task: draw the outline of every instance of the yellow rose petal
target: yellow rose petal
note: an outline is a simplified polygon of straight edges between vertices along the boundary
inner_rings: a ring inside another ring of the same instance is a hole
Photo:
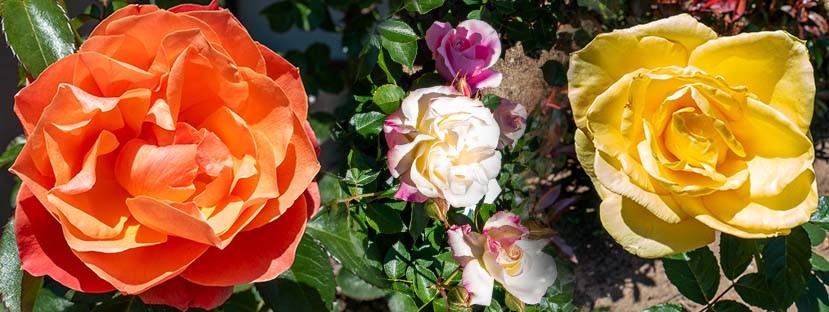
[[[813,71],[805,45],[798,39],[783,31],[746,33],[710,41],[696,48],[691,54],[688,65],[698,68],[712,75],[722,76],[732,86],[742,85],[747,87],[749,91],[757,95],[759,100],[782,112],[786,117],[797,125],[802,132],[808,131],[813,111],[815,88]]]
[[[690,218],[675,224],[666,223],[655,216],[649,211],[632,200],[619,195],[614,194],[605,198],[600,207],[600,217],[603,225],[610,235],[629,252],[644,258],[656,258],[671,254],[695,249],[706,245],[714,241],[716,235],[712,229],[694,219]]]
[[[594,161],[596,150],[592,142],[581,130],[577,129],[574,138],[577,157],[582,167],[590,178],[600,198],[605,198],[609,191],[604,188],[598,180],[594,171]]]
[[[750,173],[751,195],[757,197],[763,197],[776,196],[802,172],[807,169],[811,170],[814,159],[814,150],[811,140],[797,128],[798,127],[779,112],[768,106],[753,99],[749,99],[744,118],[730,122],[729,128],[745,149],[747,165]]]
[[[732,191],[717,192],[702,198],[703,204],[714,218],[750,234],[763,234],[771,236],[785,232],[789,229],[809,221],[810,216],[816,209],[818,197],[814,172],[810,169],[801,173],[778,194],[772,197],[756,197],[749,193],[748,186]],[[734,233],[728,232],[732,235],[749,238],[755,236],[742,233]],[[727,228],[721,231],[727,232]]]
[[[622,195],[631,199],[644,207],[656,217],[666,223],[679,223],[688,217],[676,204],[670,194],[659,194],[646,190],[631,182],[631,178],[629,174],[625,173],[622,163],[599,150],[594,161],[594,168],[597,178],[603,186],[613,193]],[[638,163],[636,164],[646,180],[649,181],[650,179]]]
[[[599,35],[584,48],[571,56],[568,74],[569,86],[569,96],[577,127],[585,129],[587,111],[596,97],[624,75],[642,68],[650,69],[667,66],[686,66],[690,52],[702,43],[716,38],[716,33],[687,14],[684,14],[627,29]],[[592,136],[591,132],[586,135]]]

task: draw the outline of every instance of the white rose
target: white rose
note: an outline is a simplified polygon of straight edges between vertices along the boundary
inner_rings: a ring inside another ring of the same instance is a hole
[[[456,207],[474,207],[483,197],[485,202],[491,203],[501,191],[496,179],[501,167],[501,154],[496,150],[500,133],[499,127],[489,110],[478,100],[466,97],[450,87],[441,86],[414,90],[403,100],[399,109],[386,118],[384,127],[385,137],[389,147],[388,160],[389,168],[393,176],[400,179],[401,185],[395,197],[408,201],[421,202],[429,198],[444,198],[449,205]]]
[[[463,267],[462,284],[469,294],[469,304],[474,304],[488,306],[491,302],[494,281],[498,281],[509,293],[526,304],[538,304],[556,277],[556,266],[553,258],[542,251],[549,240],[528,240],[529,230],[521,224],[518,215],[502,211],[495,214],[487,221],[481,233],[472,232],[469,225],[454,226],[447,232],[448,242],[452,250],[453,256]]]

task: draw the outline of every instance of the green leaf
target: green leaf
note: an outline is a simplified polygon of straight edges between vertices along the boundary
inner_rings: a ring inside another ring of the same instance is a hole
[[[294,4],[290,1],[278,1],[264,8],[260,13],[266,17],[269,23],[271,30],[275,32],[284,32],[290,30],[297,19],[299,15]]]
[[[820,196],[816,211],[812,215],[809,222],[816,223],[820,223],[825,224],[829,223],[829,199],[825,196]]]
[[[389,19],[382,22],[377,26],[382,38],[395,42],[405,43],[415,41],[419,38],[411,27],[402,21],[394,20]]]
[[[390,205],[383,203],[381,204],[374,204],[367,207],[365,211],[370,226],[380,233],[387,234],[405,232],[406,227],[401,217],[399,212],[395,211]]]
[[[423,204],[413,204],[412,207],[412,212],[411,219],[409,225],[409,232],[412,238],[417,239],[421,235],[428,224],[429,218],[426,212],[425,208]]]
[[[29,73],[36,78],[44,70],[59,59],[75,52],[73,32],[68,19],[60,5],[55,0],[3,0],[2,5],[2,24],[8,44],[14,53]]]
[[[388,300],[388,305],[390,312],[406,312],[417,311],[418,307],[414,301],[409,295],[398,292],[394,292]]]
[[[770,288],[765,276],[759,273],[751,273],[742,276],[736,283],[734,288],[743,300],[745,302],[751,305],[770,310],[775,310],[784,309],[791,305],[791,302],[786,303],[779,293],[775,292]]]
[[[336,290],[332,267],[326,254],[314,240],[307,236],[303,236],[297,249],[294,262],[290,269],[284,272],[275,280],[256,284],[257,289],[268,306],[275,311],[321,311],[330,310],[333,304]]]
[[[444,4],[444,0],[404,0],[405,8],[410,11],[415,11],[421,14],[424,14],[436,8],[440,7]]]
[[[737,279],[746,269],[751,262],[756,244],[752,241],[732,236],[725,233],[722,233],[720,237],[720,263],[723,273],[728,279],[733,280]]]
[[[417,41],[407,42],[400,42],[390,41],[384,37],[380,39],[383,47],[389,54],[392,60],[409,68],[412,68],[415,59],[417,54]]]
[[[357,132],[362,136],[367,137],[379,134],[382,130],[384,121],[386,115],[379,112],[370,111],[372,112],[354,114],[349,123],[354,126]]]
[[[810,241],[811,246],[817,246],[821,244],[826,238],[826,230],[819,225],[814,223],[806,223],[801,226],[806,231]]]
[[[822,256],[816,253],[812,252],[812,254],[809,261],[812,267],[812,269],[816,271],[829,272],[829,261],[828,261]]]
[[[26,140],[24,136],[20,135],[22,136],[15,137],[8,145],[5,151],[0,156],[0,168],[10,164],[14,162],[25,144]]]
[[[405,91],[401,88],[392,84],[387,84],[381,86],[375,90],[373,95],[372,100],[381,110],[384,114],[390,114],[397,110],[402,100],[405,96]]]
[[[764,273],[768,279],[769,285],[775,287],[774,291],[780,295],[786,306],[790,305],[796,299],[805,291],[806,283],[806,279],[811,270],[811,266],[809,262],[811,255],[811,250],[808,236],[802,228],[799,227],[792,230],[788,236],[778,237],[768,240],[763,251]]]
[[[405,275],[406,268],[411,261],[411,256],[403,243],[398,241],[388,250],[384,258],[384,270],[389,277],[392,278],[397,279]]]
[[[720,274],[716,259],[710,249],[706,246],[671,258],[663,258],[663,265],[667,276],[673,285],[675,285],[680,292],[689,299],[700,304],[706,304],[713,298],[716,293],[719,283]]]
[[[14,230],[14,219],[10,218],[8,222],[3,229],[2,236],[0,236],[0,298],[0,302],[11,312],[20,312],[22,307],[22,291],[23,273],[21,266]]]
[[[829,294],[828,294],[825,286],[813,275],[811,275],[808,280],[807,287],[807,291],[803,293],[795,303],[798,311],[803,312],[822,312],[829,311]]]
[[[482,101],[486,107],[490,109],[491,110],[495,110],[500,104],[501,99],[499,96],[492,94],[487,94],[482,97]]]
[[[364,301],[373,300],[383,297],[388,293],[386,290],[378,288],[364,281],[354,274],[347,270],[342,270],[337,277],[337,282],[345,296],[355,299]]]
[[[306,232],[313,237],[320,241],[325,247],[328,252],[342,264],[344,268],[351,271],[367,282],[377,287],[384,289],[388,287],[388,282],[385,278],[384,274],[381,270],[378,262],[368,258],[365,249],[360,241],[355,235],[350,228],[349,221],[344,213],[330,209],[325,209],[319,213],[306,227]]]
[[[567,69],[559,62],[555,60],[551,60],[544,63],[541,68],[544,79],[549,85],[554,86],[566,86],[568,82],[567,77]]]
[[[713,312],[751,312],[750,308],[747,307],[741,303],[736,301],[728,300],[721,300],[716,303],[711,307],[710,311]]]
[[[677,304],[665,303],[666,304],[661,304],[653,306],[642,311],[643,312],[682,312],[686,311],[685,309],[678,305]]]
[[[428,268],[420,265],[415,265],[414,288],[414,292],[416,296],[424,302],[428,302],[434,298],[437,294],[437,290],[435,286],[437,282],[437,278],[435,274]]]
[[[39,290],[33,311],[36,312],[51,312],[74,311],[73,309],[74,303],[65,298],[58,296],[52,292],[49,288],[44,287]]]

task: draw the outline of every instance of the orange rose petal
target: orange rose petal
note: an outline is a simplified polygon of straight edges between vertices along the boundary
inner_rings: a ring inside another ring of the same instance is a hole
[[[244,209],[246,202],[239,198],[231,195],[226,201],[220,204],[212,215],[207,220],[210,226],[217,235],[221,235],[228,231],[231,227],[239,218]]]
[[[173,114],[179,116],[179,121],[185,122],[195,125],[199,125],[209,116],[221,108],[234,108],[239,106],[246,98],[249,91],[246,83],[240,80],[237,69],[229,58],[202,40],[195,42],[181,54],[171,68],[166,91],[166,98]]]
[[[210,176],[215,177],[219,175],[225,168],[232,168],[233,164],[230,151],[227,147],[214,133],[205,131],[204,136],[199,143],[197,147],[196,161],[201,171]]]
[[[308,187],[304,194],[305,199],[308,204],[308,211],[307,215],[309,220],[318,212],[321,206],[321,203],[319,187],[317,182],[312,182]]]
[[[230,11],[223,9],[224,10],[206,11],[192,11],[185,14],[196,18],[207,23],[218,35],[222,42],[216,42],[226,49],[230,57],[234,59],[235,63],[239,66],[248,67],[259,73],[266,73],[267,69],[265,65],[265,61],[262,56],[257,45],[250,36],[246,30]]]
[[[186,269],[190,264],[207,250],[208,246],[181,238],[170,236],[165,243],[151,246],[131,249],[117,253],[85,252],[74,251],[78,258],[100,277],[107,281],[124,294],[137,294],[176,276]]]
[[[167,241],[168,236],[164,233],[158,232],[138,223],[133,217],[126,221],[120,234],[110,238],[103,239],[90,237],[81,232],[64,218],[59,220],[63,226],[63,231],[66,242],[71,249],[84,252],[88,251],[110,253],[115,253],[134,248],[161,244]]]
[[[223,170],[211,181],[200,188],[198,184],[196,185],[198,194],[193,198],[193,202],[197,204],[208,216],[213,212],[209,213],[203,208],[208,207],[213,207],[217,205],[221,199],[229,195],[233,181],[234,181],[233,173],[231,168],[227,168]]]
[[[233,287],[220,287],[204,286],[192,283],[182,278],[176,277],[152,288],[140,294],[141,301],[147,304],[162,304],[174,307],[182,311],[186,311],[189,307],[211,310],[219,306],[227,300],[233,294]]]
[[[249,224],[244,228],[247,230],[254,229],[270,222],[283,213],[286,208],[291,206],[295,200],[303,194],[318,172],[320,167],[313,146],[305,133],[302,129],[301,121],[295,118],[294,123],[294,134],[291,140],[284,160],[279,166],[277,170],[277,184],[279,187],[280,196],[276,199],[279,205],[267,205],[265,209]]]
[[[64,184],[56,185],[54,191],[60,192],[64,194],[77,194],[88,191],[95,185],[96,180],[98,157],[113,152],[119,145],[116,136],[108,131],[102,131],[89,152],[85,156],[81,171],[76,174],[68,181]]]
[[[95,96],[108,97],[118,97],[128,91],[134,89],[148,89],[152,90],[156,88],[158,84],[158,77],[132,65],[112,59],[104,55],[93,52],[85,52],[83,53],[77,53],[78,57],[77,65],[75,68],[72,84],[77,87]]]
[[[299,119],[303,120],[307,120],[308,103],[308,99],[299,73],[299,69],[290,63],[282,57],[263,45],[257,43],[267,66],[267,70],[268,76],[272,78],[283,90],[286,94],[293,108]]]
[[[304,199],[300,199],[280,217],[273,222],[254,230],[243,232],[236,236],[231,243],[225,249],[211,248],[185,270],[180,276],[196,284],[214,286],[230,286],[238,284],[271,280],[289,268],[293,261],[296,249],[305,227],[306,221],[306,208]],[[279,238],[264,243],[262,238]]]
[[[118,159],[115,165],[115,175],[118,181],[128,192],[134,196],[146,195],[162,200],[183,201],[189,198],[195,191],[194,180],[198,170],[195,160],[197,146],[193,144],[160,146],[151,145],[138,139],[133,139],[122,146]]]
[[[103,35],[90,37],[79,47],[79,52],[96,52],[102,54],[119,61],[130,64],[139,68],[149,68],[150,62],[153,58],[154,51],[148,51],[142,42],[133,37],[122,35]]]
[[[256,147],[255,140],[248,127],[246,121],[227,107],[219,107],[214,113],[207,117],[199,127],[206,129],[216,135],[226,146],[235,158],[242,158],[246,155],[256,155]]]
[[[110,23],[121,19],[130,16],[135,16],[148,14],[159,10],[159,8],[155,6],[149,5],[128,5],[114,12],[105,19],[100,22],[91,33],[89,37],[93,37],[100,36],[107,34],[107,29]]]
[[[239,71],[242,77],[250,86],[248,97],[244,104],[233,109],[241,118],[245,120],[251,129],[266,135],[268,139],[275,149],[276,163],[280,163],[284,157],[284,152],[295,128],[284,126],[293,123],[294,116],[290,100],[282,88],[267,76],[243,68]]]
[[[113,287],[88,268],[72,253],[62,235],[60,225],[46,210],[24,182],[18,193],[14,229],[23,270],[34,276],[40,276],[47,275],[65,286],[75,290],[90,293],[99,293],[112,291]]]
[[[163,202],[151,197],[143,196],[127,199],[126,203],[129,208],[131,214],[141,223],[157,231],[208,245],[216,245],[219,241],[204,215],[199,210],[193,203],[186,204],[171,202]]]
[[[192,17],[181,14],[177,14],[162,10],[157,10],[145,14],[133,16],[128,16],[113,21],[106,25],[105,35],[124,35],[135,39],[143,44],[146,50],[145,53],[152,59],[159,49],[164,37],[173,32],[183,30],[197,29],[212,42],[221,42],[217,34],[205,23]],[[164,31],[157,30],[159,25],[164,25]],[[141,60],[141,64],[149,60]]]
[[[16,94],[14,98],[15,102],[14,109],[20,121],[27,136],[31,135],[38,121],[47,105],[51,103],[52,97],[57,91],[60,85],[64,83],[70,82],[79,57],[79,54],[72,54],[59,60],[50,66],[35,80]]]
[[[233,191],[235,195],[248,199],[266,199],[278,197],[280,193],[277,183],[277,166],[274,153],[274,148],[262,132],[254,132],[253,135],[256,143],[257,153],[257,175],[239,181]]]

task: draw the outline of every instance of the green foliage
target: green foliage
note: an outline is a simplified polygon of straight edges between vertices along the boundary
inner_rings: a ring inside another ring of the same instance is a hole
[[[11,312],[20,312],[23,306],[22,285],[24,272],[19,268],[21,267],[14,230],[14,220],[12,217],[3,228],[2,235],[0,235],[0,302]]]
[[[757,247],[754,241],[742,239],[723,233],[720,236],[720,264],[723,273],[728,279],[733,280],[737,279],[746,269],[752,260]]]
[[[75,41],[72,29],[62,7],[53,0],[4,0],[1,8],[2,24],[8,44],[29,74],[33,77],[37,77],[45,68],[63,57],[73,53],[75,49]]]
[[[720,274],[716,259],[711,251],[708,247],[703,247],[692,251],[664,258],[663,261],[665,272],[672,284],[674,284],[684,296],[693,301],[702,304],[708,304],[714,297],[719,285],[719,280]]]
[[[315,241],[308,236],[304,236],[298,246],[294,262],[290,269],[281,274],[278,278],[272,281],[257,284],[256,288],[268,306],[275,311],[322,311],[331,309],[335,295],[335,282],[332,268],[327,255]]]

